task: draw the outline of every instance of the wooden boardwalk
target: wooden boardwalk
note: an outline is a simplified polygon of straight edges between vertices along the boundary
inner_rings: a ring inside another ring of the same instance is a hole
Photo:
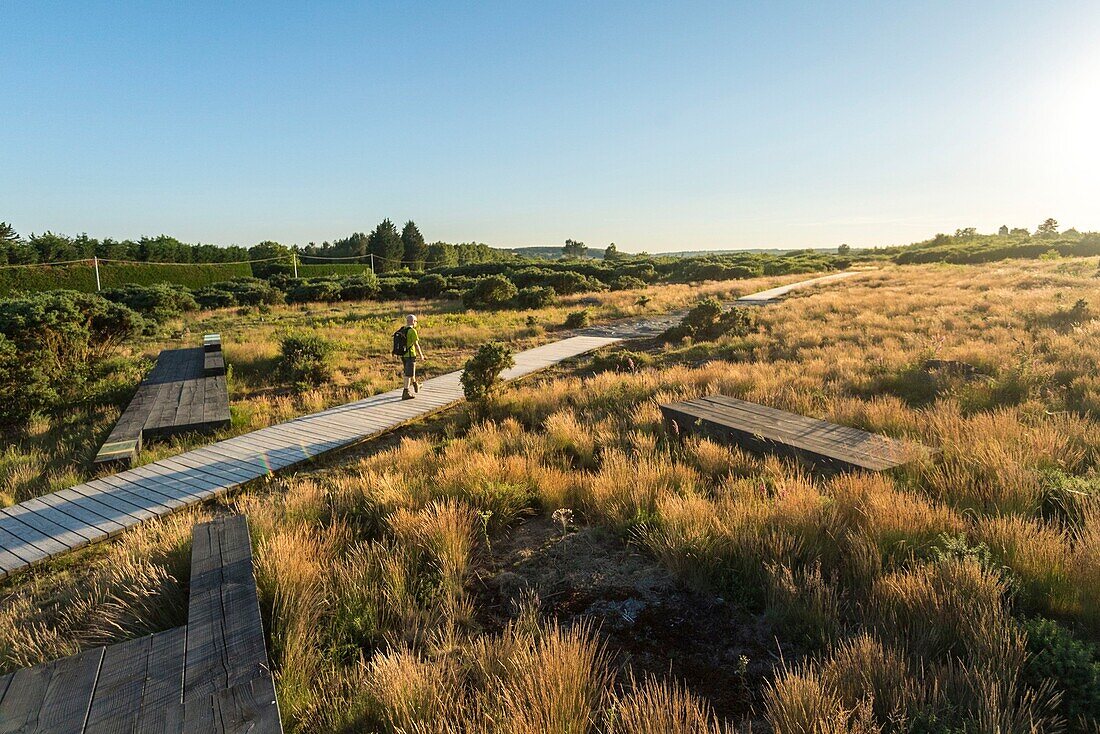
[[[117,534],[140,523],[201,502],[269,474],[382,433],[462,401],[460,370],[424,381],[416,400],[401,401],[401,388],[221,441],[168,458],[0,509],[0,579],[51,558]],[[516,354],[514,367],[502,373],[503,380],[513,380],[538,371],[558,362],[626,339],[657,335],[679,320],[678,314],[665,314],[580,330],[577,335]],[[741,298],[738,302],[767,294],[764,304],[796,288],[831,282],[854,273],[831,274]]]
[[[725,396],[712,396],[691,400],[660,405],[666,420],[676,425],[675,430],[681,433],[692,432],[735,443],[750,449],[796,456],[816,464],[875,471],[887,470],[929,455],[930,449],[916,444],[892,439],[860,430]]]
[[[206,335],[203,347],[161,351],[153,369],[139,385],[132,399],[94,459],[97,464],[128,464],[137,458],[145,438],[164,436],[193,431],[213,431],[229,425],[230,416],[224,359],[219,335]]]
[[[762,305],[772,303],[779,300],[793,291],[830,283],[852,277],[867,272],[859,270],[845,271],[781,286],[740,297],[734,303],[738,305]]]
[[[144,521],[208,499],[273,472],[379,434],[463,400],[459,371],[423,381],[420,393],[415,400],[402,401],[400,388],[222,441],[198,449],[0,509],[0,578],[55,556],[111,536]],[[516,365],[502,374],[504,380],[516,379],[567,359],[619,341],[618,337],[576,336],[516,354]]]
[[[273,680],[270,673],[253,571],[248,528],[243,515],[219,518],[195,527],[193,535],[188,624],[182,627],[82,653],[0,677],[0,732],[40,732],[44,734],[104,734],[118,732],[160,732],[171,734],[198,732],[273,734],[282,731]]]

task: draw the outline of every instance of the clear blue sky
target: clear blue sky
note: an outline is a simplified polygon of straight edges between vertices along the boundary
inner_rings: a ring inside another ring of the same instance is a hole
[[[0,216],[23,233],[46,230],[123,238],[165,232],[189,241],[249,244],[265,239],[304,244],[369,229],[382,218],[416,219],[428,240],[481,241],[500,246],[560,244],[567,236],[630,251],[908,242],[966,225],[989,231],[1002,223],[1033,228],[1046,215],[1083,230],[1100,224],[1100,2],[721,3],[563,2],[406,3],[0,2]]]

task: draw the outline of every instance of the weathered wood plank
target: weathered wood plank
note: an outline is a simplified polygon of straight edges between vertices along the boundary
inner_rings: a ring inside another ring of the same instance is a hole
[[[929,453],[929,449],[918,445],[803,416],[726,396],[713,396],[705,398],[660,405],[667,420],[676,423],[681,430],[694,431],[733,441],[752,449],[769,450],[796,455],[812,461],[875,471],[890,469]]]
[[[147,675],[152,641],[152,635],[105,647],[99,676],[88,713],[84,734],[122,734],[126,732],[136,732]]]
[[[269,673],[227,689],[218,690],[215,694],[190,699],[184,704],[183,732],[210,732],[214,734],[271,734],[282,732],[280,717],[273,681]]]
[[[41,712],[39,716],[37,731],[61,734],[81,734],[86,720],[104,653],[104,648],[97,648],[48,664],[53,670],[43,699]]]
[[[151,639],[148,668],[143,688],[143,694],[136,732],[162,732],[175,731],[181,722],[178,710],[183,698],[183,679],[185,659],[185,641],[187,630],[185,626],[153,635]]]

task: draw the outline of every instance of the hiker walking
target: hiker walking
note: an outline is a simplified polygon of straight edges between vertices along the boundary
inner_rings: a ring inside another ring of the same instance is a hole
[[[403,363],[404,389],[402,396],[403,400],[413,399],[419,391],[419,383],[416,378],[416,361],[418,357],[423,358],[424,353],[419,341],[419,335],[416,327],[418,319],[416,315],[410,314],[405,317],[406,325],[397,330],[393,336],[393,354],[400,357]]]

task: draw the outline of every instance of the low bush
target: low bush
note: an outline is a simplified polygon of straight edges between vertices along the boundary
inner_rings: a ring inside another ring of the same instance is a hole
[[[340,287],[339,294],[340,300],[346,301],[359,300],[366,300],[374,298],[379,294],[380,288],[377,277],[370,273],[366,273],[349,277],[338,281]]]
[[[745,309],[734,307],[724,312],[722,305],[717,299],[708,298],[701,301],[688,312],[679,324],[666,332],[666,338],[673,340],[689,337],[695,340],[712,340],[724,335],[745,336],[750,332],[754,324],[753,316]]]
[[[1100,720],[1100,653],[1095,646],[1074,637],[1066,628],[1054,621],[1042,618],[1034,618],[1025,623],[1029,656],[1023,672],[1024,680],[1038,689],[1045,681],[1053,681],[1062,694],[1061,711],[1070,722]]]
[[[388,277],[379,279],[379,294],[381,298],[388,300],[392,300],[412,297],[416,295],[418,280],[410,277],[399,276],[397,277]]]
[[[519,290],[515,300],[519,307],[529,309],[537,309],[547,307],[553,304],[556,299],[556,294],[553,288],[537,286],[529,286]]]
[[[145,323],[131,308],[94,295],[65,290],[0,301],[0,333],[3,337],[3,345],[0,349],[0,381],[3,385],[0,422],[14,422],[24,419],[33,411],[50,409],[64,402],[77,399],[90,371],[110,355],[118,345],[140,333]]]
[[[501,308],[509,305],[518,294],[518,289],[510,280],[501,275],[492,275],[479,279],[463,296],[463,303],[468,308]]]
[[[323,385],[332,378],[332,370],[330,359],[333,349],[332,344],[317,334],[298,334],[284,337],[280,343],[279,372],[284,379],[299,388]]]
[[[340,300],[341,287],[338,281],[327,278],[301,280],[290,285],[286,292],[286,299],[289,303],[332,302]]]
[[[274,287],[267,281],[261,279],[248,277],[249,278],[237,278],[216,286],[219,290],[223,290],[232,294],[239,305],[249,306],[266,305],[276,305],[284,302],[283,292]]]
[[[437,274],[428,274],[421,277],[417,283],[417,293],[420,297],[429,298],[438,297],[449,288],[448,279],[441,275]]]
[[[461,379],[465,397],[472,402],[483,402],[491,396],[499,382],[500,372],[515,365],[512,349],[500,343],[489,343],[481,346],[475,354],[466,362]]]
[[[590,312],[586,309],[581,309],[569,313],[564,322],[564,328],[571,329],[581,328],[589,325],[590,321]]]
[[[196,291],[194,295],[195,300],[199,307],[203,309],[211,309],[231,307],[238,305],[237,300],[233,293],[216,287],[208,287]]]
[[[198,310],[198,304],[190,292],[181,286],[165,284],[146,286],[129,284],[124,286],[103,291],[102,296],[108,300],[122,304],[158,322],[162,322],[179,316],[183,313]]]
[[[612,291],[638,289],[646,287],[646,282],[636,277],[623,275],[624,276],[618,276],[612,279],[610,285]]]

